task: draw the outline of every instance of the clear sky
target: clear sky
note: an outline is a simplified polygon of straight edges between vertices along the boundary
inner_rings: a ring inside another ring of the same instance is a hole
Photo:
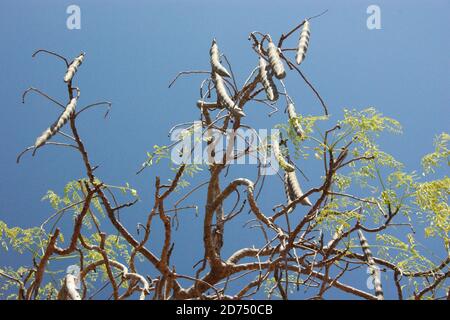
[[[449,129],[449,56],[450,2],[446,0],[414,1],[298,1],[234,1],[61,1],[43,1],[1,0],[0,5],[0,34],[1,48],[0,71],[0,219],[11,225],[26,227],[37,225],[52,213],[49,203],[39,201],[49,188],[61,193],[66,182],[83,176],[79,155],[70,150],[49,147],[41,149],[34,158],[24,156],[19,166],[15,162],[16,155],[25,147],[33,144],[36,138],[58,114],[59,109],[37,95],[30,95],[25,106],[21,102],[21,94],[28,86],[34,86],[63,101],[66,93],[62,78],[65,68],[60,61],[44,55],[32,60],[31,55],[38,48],[53,50],[72,58],[85,50],[86,58],[76,77],[76,82],[81,89],[80,105],[102,100],[113,101],[113,110],[106,121],[99,110],[83,115],[78,124],[94,164],[100,164],[97,174],[105,181],[118,185],[128,182],[138,190],[143,200],[123,216],[133,230],[137,222],[142,222],[151,204],[154,176],[159,175],[165,179],[173,177],[165,165],[136,176],[136,171],[154,144],[168,144],[167,132],[172,125],[197,118],[195,104],[201,77],[182,78],[171,90],[166,87],[177,71],[209,68],[209,47],[213,36],[217,39],[221,49],[228,57],[241,85],[257,61],[247,39],[249,32],[256,30],[271,34],[275,38],[305,18],[329,9],[328,13],[312,22],[310,47],[303,69],[322,94],[334,119],[338,119],[344,107],[361,109],[372,105],[388,116],[398,119],[404,127],[404,135],[382,137],[381,146],[405,163],[410,170],[419,169],[420,157],[431,150],[434,136]],[[194,248],[186,239],[201,240],[201,217],[195,219],[194,212],[184,212],[181,229],[177,230],[174,263],[184,263],[183,272],[190,272],[192,264],[201,259],[202,251]],[[305,114],[321,114],[320,105],[298,76],[289,73],[287,81],[291,93]],[[252,244],[252,232],[242,228],[242,223],[229,228],[226,235],[231,245],[226,251],[230,253],[242,243]],[[269,119],[258,110],[248,112],[247,123],[264,128],[285,121],[285,116],[281,111]],[[81,7],[81,30],[67,30],[66,25],[66,7],[75,3]],[[366,25],[367,7],[372,4],[380,5],[382,30],[369,30]],[[266,209],[283,200],[282,188],[278,187],[261,199],[261,206]],[[28,259],[0,252],[0,265],[29,263]],[[255,172],[241,167],[235,174],[254,176]],[[190,202],[203,199],[204,192]]]

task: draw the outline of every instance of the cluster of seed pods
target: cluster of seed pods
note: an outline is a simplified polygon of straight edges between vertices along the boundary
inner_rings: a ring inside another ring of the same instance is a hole
[[[280,80],[285,78],[286,74],[284,67],[279,54],[279,49],[275,45],[269,35],[267,35],[268,38],[267,59],[269,63],[266,62],[266,58],[263,57],[261,47],[259,50],[259,54],[260,54],[258,67],[259,69],[259,75],[260,81],[265,91],[267,99],[272,102],[278,100],[279,97],[278,90],[273,80],[273,76]]]
[[[288,204],[297,199],[303,196],[301,188],[296,176],[295,172],[290,172],[286,171],[284,178],[285,189],[286,195],[288,199]],[[308,20],[304,20],[303,27],[300,36],[296,54],[296,60],[297,64],[301,64],[304,59],[305,59],[309,44],[310,32],[310,25]],[[294,104],[290,102],[287,107],[288,118],[296,133],[300,137],[304,137],[304,132],[298,120],[297,115]],[[300,203],[307,206],[312,206],[312,202],[306,196]],[[269,53],[274,51],[273,49],[274,45],[270,40],[269,45]],[[274,62],[272,65],[279,65]],[[276,70],[273,66],[274,71]],[[281,66],[282,64],[280,60]],[[270,53],[269,56],[270,59]]]
[[[286,196],[288,200],[288,205],[293,202],[300,198],[304,195],[297,178],[295,171],[295,167],[285,159],[281,152],[278,140],[277,134],[276,137],[272,137],[272,146],[275,157],[280,166],[284,171],[284,185]],[[308,206],[312,206],[312,202],[306,197],[299,202],[303,205]],[[293,210],[295,206],[289,210],[289,212]]]
[[[215,85],[218,101],[218,103],[227,109],[236,117],[241,117],[246,116],[242,109],[237,106],[237,105],[228,94],[223,77],[230,77],[230,74],[225,67],[221,64],[220,59],[220,52],[216,40],[214,39],[211,46],[210,51],[210,58],[212,73],[212,79]]]
[[[259,57],[259,72],[261,84],[262,84],[266,93],[267,99],[270,101],[274,101],[278,100],[279,95],[277,89],[269,72],[270,72],[269,66],[266,62],[263,57]]]
[[[49,140],[67,123],[71,116],[75,114],[76,107],[79,96],[79,91],[77,96],[72,98],[66,106],[64,110],[55,122],[42,133],[36,140],[34,146],[35,151]],[[72,61],[69,65],[67,69],[66,73],[63,81],[70,84],[78,68],[82,63],[86,54],[82,53]]]

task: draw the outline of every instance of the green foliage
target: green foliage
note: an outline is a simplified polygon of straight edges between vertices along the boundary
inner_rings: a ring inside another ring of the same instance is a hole
[[[330,119],[323,116],[300,116],[276,127],[285,131],[295,150],[294,157],[307,159],[312,153],[322,167],[324,153],[331,152],[335,158],[341,153],[344,147],[349,146],[349,152],[345,161],[356,159],[348,167],[338,170],[333,178],[331,192],[334,193],[318,212],[312,224],[324,237],[325,244],[337,231],[346,232],[358,222],[367,226],[383,224],[389,214],[401,214],[402,227],[417,230],[402,237],[393,235],[390,228],[378,233],[371,247],[378,248],[378,256],[397,266],[404,273],[426,271],[436,267],[435,261],[442,261],[442,257],[428,249],[417,240],[417,234],[442,241],[448,254],[450,247],[450,210],[448,202],[450,191],[450,179],[447,175],[431,180],[428,174],[436,172],[445,162],[449,165],[449,134],[443,132],[434,140],[434,151],[422,158],[423,175],[406,171],[402,163],[389,154],[381,150],[376,141],[383,132],[401,133],[401,125],[395,120],[384,116],[372,107],[361,111],[344,109],[344,119],[338,122],[339,129],[331,130],[325,146],[323,142],[325,133],[320,131],[318,124]],[[0,221],[0,249],[13,250],[21,254],[30,253],[37,261],[43,254],[49,237],[45,229],[46,223],[39,227],[28,228],[8,227],[5,222]],[[63,214],[68,211],[75,215],[81,212],[87,192],[86,188],[87,178],[68,182],[61,195],[50,189],[42,199],[48,201],[55,212],[46,222],[56,218],[52,230],[56,227]],[[88,227],[82,231],[85,242],[91,246],[100,246],[100,237],[93,225],[98,225],[105,216],[101,201],[94,196],[91,203],[95,213],[89,208],[87,218],[82,221]],[[106,253],[111,260],[129,261],[132,248],[120,235],[108,235],[105,242]],[[7,292],[17,292],[18,282],[10,279],[21,279],[29,270],[23,267],[18,269],[0,266],[0,294]],[[150,166],[169,158],[171,146],[155,146],[143,166]],[[201,165],[186,163],[183,176],[179,181],[176,191],[191,185],[184,177],[192,178],[203,170]],[[127,183],[123,186],[103,185],[106,191],[119,190],[126,197],[139,198],[138,191]],[[105,266],[100,266],[97,272],[91,272],[86,279],[87,288],[92,289],[97,280],[107,278]],[[56,292],[53,281],[44,282],[39,293],[40,299],[53,298]],[[341,249],[360,251],[359,241],[352,234],[339,244]],[[104,259],[98,251],[82,249],[85,265]],[[295,274],[288,274],[288,292],[293,293],[302,280]],[[278,296],[274,278],[267,278],[264,288],[267,295]],[[304,136],[299,137],[293,127],[293,121],[298,121],[304,130]],[[194,134],[199,129],[194,126],[182,134],[186,136]],[[72,260],[73,264],[78,263],[78,255],[63,257]],[[413,279],[408,290],[414,290],[419,284]],[[52,275],[63,270],[46,271],[46,275]],[[180,167],[171,165],[171,170],[177,172]],[[259,151],[263,151],[268,145],[259,145]],[[18,298],[14,293],[7,298]],[[65,242],[62,234],[59,242]],[[52,257],[51,261],[55,260],[62,257]]]
[[[6,299],[10,300],[17,299],[17,294],[19,287],[19,283],[13,279],[21,280],[22,275],[27,271],[24,267],[20,267],[16,270],[10,267],[3,268],[5,269],[0,268],[0,299]],[[5,295],[6,292],[13,292],[6,296]]]
[[[294,149],[294,159],[302,158],[307,159],[310,155],[310,150],[314,151],[316,156],[318,155],[317,151],[321,152],[320,147],[312,148],[304,143],[310,139],[314,140],[316,138],[312,135],[318,132],[317,122],[321,121],[325,121],[330,118],[327,116],[310,116],[297,115],[297,117],[289,120],[287,124],[279,124],[274,127],[276,128],[285,131],[289,139],[293,143]],[[294,127],[294,122],[299,123],[305,134],[301,137],[298,136]]]
[[[153,152],[147,152],[147,160],[143,163],[142,167],[148,167],[153,165],[154,164],[158,164],[162,159],[166,159],[169,158],[169,150],[170,150],[168,146],[164,146],[154,145],[153,148]]]
[[[416,190],[414,194],[414,201],[425,214],[428,221],[428,225],[425,230],[425,235],[429,237],[432,236],[439,236],[444,240],[447,250],[449,247],[450,217],[450,210],[448,202],[448,198],[450,193],[450,178],[446,176],[444,178],[427,182],[416,184]]]
[[[64,188],[62,195],[58,195],[55,191],[51,190],[47,191],[46,195],[41,200],[48,200],[51,206],[57,212],[53,215],[56,219],[51,229],[52,231],[66,212],[72,211],[75,216],[80,213],[83,207],[85,198],[87,194],[86,185],[89,181],[86,179],[82,179],[78,180],[74,180],[67,183]],[[104,217],[104,212],[99,200],[97,197],[93,197],[90,202],[100,215]],[[88,228],[92,228],[91,222],[94,218],[98,224],[98,220],[89,207],[89,215],[90,219],[83,220],[83,222]],[[44,223],[43,228],[49,220]],[[100,183],[98,180],[96,183]]]
[[[379,246],[378,255],[382,258],[384,258],[394,264],[404,273],[424,272],[437,266],[433,262],[426,258],[420,251],[420,245],[417,243],[413,234],[410,233],[406,235],[407,241],[402,241],[393,235],[385,234],[378,234],[376,239],[385,245]]]
[[[381,132],[385,131],[396,133],[401,133],[402,129],[400,124],[397,120],[384,116],[371,107],[361,111],[344,109],[344,119],[338,122],[343,130],[350,130],[354,132],[354,137],[362,144],[369,147],[373,144],[374,138],[379,136]]]
[[[373,224],[378,225],[384,221],[386,214],[399,212],[411,226],[418,230],[423,230],[424,237],[434,237],[442,240],[448,253],[450,246],[449,234],[450,228],[450,209],[448,203],[448,197],[450,193],[450,178],[445,177],[423,182],[417,173],[404,171],[404,165],[391,155],[380,149],[376,141],[383,132],[394,133],[402,133],[401,126],[398,121],[382,115],[372,107],[361,111],[344,109],[344,119],[338,122],[340,129],[334,130],[328,137],[330,142],[326,146],[322,143],[324,136],[315,125],[316,118],[299,118],[306,133],[302,139],[298,138],[291,124],[278,126],[286,131],[296,150],[296,155],[307,157],[307,150],[313,150],[316,158],[322,162],[324,150],[333,152],[335,158],[343,146],[350,145],[348,157],[361,159],[350,164],[349,168],[335,175],[333,185],[335,192],[357,194],[359,198],[333,197],[320,211],[315,221],[321,231],[331,238],[340,225],[345,230],[360,221],[368,225]],[[419,244],[414,233],[408,233],[406,241],[402,241],[386,231],[377,235],[377,241],[382,245],[372,244],[379,249],[378,254],[405,272],[416,272],[425,271],[435,267],[435,253]],[[435,150],[421,159],[425,173],[435,173],[435,169],[445,163],[449,164],[449,145],[450,135],[442,133],[434,141]],[[315,142],[316,146],[311,147],[307,142]],[[364,198],[365,189],[370,193]],[[351,208],[361,207],[360,212]],[[359,242],[354,238],[357,248]],[[411,285],[418,284],[413,281]],[[379,208],[384,208],[383,213]]]
[[[129,183],[125,183],[125,186],[121,186],[107,185],[105,186],[111,189],[117,189],[121,191],[124,195],[130,194],[131,196],[135,198],[139,198],[139,196],[137,190],[131,187]]]
[[[44,248],[46,235],[41,229],[37,227],[29,228],[24,229],[19,227],[15,227],[9,228],[4,221],[0,221],[0,244],[2,249],[7,250],[12,249],[17,252],[21,254],[25,252],[31,252],[34,256],[38,255],[40,249]]]
[[[422,158],[422,165],[425,173],[435,172],[435,168],[440,166],[440,163],[446,161],[448,167],[450,164],[450,152],[448,144],[450,140],[450,135],[447,133],[443,133],[436,137],[434,144],[436,150],[432,153],[428,154]]]

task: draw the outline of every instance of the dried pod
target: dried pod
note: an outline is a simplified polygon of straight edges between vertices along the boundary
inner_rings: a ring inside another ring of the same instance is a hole
[[[309,43],[310,33],[309,21],[305,20],[300,36],[297,50],[296,59],[297,64],[301,64],[301,62],[305,59],[308,48]]]
[[[278,139],[278,135],[276,135],[272,137],[272,148],[276,159],[282,169],[287,172],[293,172],[295,171],[295,167],[293,165],[286,161],[286,160],[281,153],[279,144]]]
[[[268,71],[269,71],[269,68],[264,58],[260,57],[259,60],[259,72],[261,84],[262,84],[265,90],[266,94],[268,100],[272,101],[276,101],[279,97],[277,88],[276,87],[271,76]]]
[[[280,79],[284,79],[286,75],[285,69],[280,57],[278,49],[272,41],[273,40],[269,40],[268,47],[268,54],[269,62],[276,78]]]
[[[63,126],[68,121],[72,114],[74,114],[77,102],[77,98],[72,98],[71,100],[63,112],[59,117],[55,123],[44,131],[36,140],[34,145],[35,149],[36,149],[43,145],[60,130]]]
[[[285,179],[285,190],[287,190],[288,199],[288,203],[290,203],[300,198],[304,195],[297,178],[295,171],[291,172],[285,172],[284,181]],[[300,203],[305,206],[312,206],[312,204],[308,197],[306,197],[300,201]]]
[[[201,109],[203,108],[212,109],[219,108],[220,106],[215,102],[207,102],[202,100],[198,100],[197,103],[197,107]]]
[[[220,53],[215,39],[213,39],[212,44],[210,50],[210,59],[212,70],[213,72],[218,74],[224,77],[231,77],[230,73],[227,71],[225,67],[221,64],[220,59]]]
[[[83,53],[81,53],[78,57],[73,60],[73,61],[69,66],[64,77],[64,82],[68,83],[69,82],[72,80],[78,68],[82,63],[84,59],[85,54]]]
[[[287,110],[289,121],[292,125],[295,131],[300,138],[304,136],[304,132],[300,124],[296,114],[295,107],[293,103],[288,103]]]
[[[283,182],[284,180],[284,188],[287,199],[288,200],[287,205],[289,205],[294,201],[295,197],[295,196],[291,187],[289,183],[288,174],[289,173],[285,172]],[[295,208],[295,204],[292,208],[287,211],[287,213],[288,213],[292,212]]]
[[[237,106],[230,97],[227,92],[224,82],[223,78],[218,74],[217,73],[213,73],[213,79],[216,89],[218,100],[220,104],[226,108],[234,115],[238,117],[242,117],[246,115],[245,114],[242,109]]]
[[[378,267],[376,265],[368,243],[367,240],[361,230],[358,230],[358,234],[360,241],[361,246],[364,253],[367,264],[368,264],[370,273],[373,279],[373,283],[375,292],[375,296],[376,296],[378,300],[383,300],[384,296]]]

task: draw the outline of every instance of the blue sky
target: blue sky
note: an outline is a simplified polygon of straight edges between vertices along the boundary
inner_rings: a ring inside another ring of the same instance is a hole
[[[97,174],[105,181],[117,185],[128,182],[138,190],[143,200],[126,214],[128,225],[132,228],[143,219],[151,204],[154,176],[158,175],[166,179],[173,176],[165,165],[136,176],[136,171],[153,145],[168,143],[167,131],[173,124],[193,120],[201,76],[180,79],[171,90],[166,87],[177,71],[192,69],[206,69],[210,66],[208,52],[212,37],[217,39],[221,49],[230,60],[239,83],[243,82],[257,61],[247,39],[249,32],[256,30],[269,33],[276,38],[306,17],[328,10],[326,15],[312,21],[310,46],[303,70],[322,93],[334,119],[338,119],[344,107],[361,109],[372,105],[388,116],[398,119],[403,124],[404,134],[381,138],[381,146],[406,164],[408,170],[418,169],[421,156],[431,151],[433,138],[448,128],[450,46],[448,39],[450,3],[446,0],[420,1],[225,1],[0,1],[0,35],[2,51],[0,62],[0,146],[0,219],[11,225],[27,227],[40,223],[52,212],[48,203],[39,201],[48,189],[61,191],[66,182],[81,177],[83,172],[79,156],[72,151],[50,147],[41,149],[33,159],[27,154],[17,166],[14,158],[24,147],[29,146],[58,114],[59,109],[37,95],[31,95],[24,106],[21,102],[21,94],[28,86],[35,86],[64,102],[66,92],[62,79],[65,67],[61,62],[45,55],[32,59],[31,54],[38,48],[53,50],[71,58],[83,50],[88,54],[76,77],[81,91],[80,105],[105,100],[113,101],[113,110],[106,121],[99,110],[84,114],[78,124],[94,164],[100,164]],[[184,239],[201,240],[201,219],[195,217],[193,212],[185,212],[177,236],[175,262],[181,263],[186,273],[203,254]],[[320,105],[298,76],[292,73],[286,78],[290,92],[305,114],[320,114]],[[269,119],[257,109],[248,111],[247,123],[259,127],[269,127],[286,119],[282,111]],[[229,229],[230,252],[244,242],[251,245],[254,236],[237,224]],[[81,7],[82,30],[67,30],[66,25],[66,7],[75,3]],[[372,3],[381,7],[382,30],[369,30],[366,26],[366,9]],[[278,188],[261,200],[261,206],[267,208],[283,199],[283,192]],[[0,264],[16,265],[30,260],[15,255],[0,253]],[[254,176],[247,168],[238,170],[236,174]],[[201,193],[190,202],[204,200]],[[153,244],[157,249],[159,240],[156,235]]]

